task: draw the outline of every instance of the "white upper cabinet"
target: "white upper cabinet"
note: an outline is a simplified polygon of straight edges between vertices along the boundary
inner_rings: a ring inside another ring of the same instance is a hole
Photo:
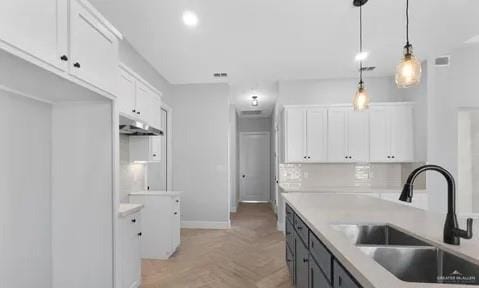
[[[123,36],[86,0],[2,0],[0,7],[0,47],[14,55],[26,60],[69,80],[110,97],[116,95],[119,76],[117,68],[118,62],[119,39]]]
[[[351,107],[328,108],[328,162],[365,162],[369,161],[369,114],[366,112],[354,112]]]
[[[326,161],[327,157],[326,152],[326,148],[327,110],[323,108],[310,108],[308,109],[295,107],[293,108],[286,108],[284,120],[285,120],[285,152],[284,159],[286,163],[297,163],[320,162]]]
[[[119,111],[127,116],[133,117],[137,117],[136,110],[136,79],[130,74],[125,71],[121,70],[120,73],[119,91],[117,100],[118,106]]]
[[[117,68],[118,62],[118,38],[108,29],[89,11],[81,4],[76,1],[70,1],[70,70],[73,75],[102,89],[117,94],[114,89],[118,79],[118,72]]]
[[[307,160],[311,162],[322,162],[327,160],[327,143],[326,139],[327,131],[327,110],[323,108],[313,108],[306,111],[307,121]]]
[[[398,104],[396,105],[375,105],[370,107],[370,120],[371,142],[370,148],[371,162],[414,162],[414,144],[413,107],[408,104]]]
[[[0,7],[0,37],[2,44],[18,50],[39,60],[59,68],[62,64],[61,57],[63,55],[67,56],[67,14],[68,0],[41,0],[36,1],[26,0],[2,0]]]
[[[129,143],[130,147],[129,154],[131,162],[157,162],[161,161],[161,136],[134,136],[130,138]]]
[[[285,127],[284,136],[284,162],[287,163],[303,162],[307,160],[306,153],[307,155],[306,146],[306,115],[305,117],[306,110],[302,108],[286,108],[284,112],[284,129]]]
[[[119,112],[125,116],[143,121],[156,128],[161,130],[162,126],[161,115],[162,100],[161,99],[160,92],[157,91],[132,70],[123,65],[120,65],[120,90],[118,94],[119,96],[117,100],[118,104]]]

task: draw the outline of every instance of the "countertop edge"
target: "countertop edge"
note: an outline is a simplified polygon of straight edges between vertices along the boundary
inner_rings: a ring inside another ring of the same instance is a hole
[[[120,204],[119,212],[118,213],[119,217],[126,217],[130,215],[134,214],[140,211],[144,208],[144,205],[142,204],[138,204],[126,203],[124,204]]]

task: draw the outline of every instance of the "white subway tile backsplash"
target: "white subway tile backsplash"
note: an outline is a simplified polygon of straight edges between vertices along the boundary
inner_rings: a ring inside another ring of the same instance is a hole
[[[146,168],[146,164],[139,164],[131,163],[129,159],[129,137],[121,134],[120,139],[120,203],[128,203],[128,195],[132,192],[141,191],[145,190],[146,186],[145,182]]]
[[[280,183],[286,184],[291,187],[311,188],[318,187],[360,187],[383,188],[400,188],[403,182],[403,173],[407,173],[415,166],[411,165],[403,167],[405,165],[396,163],[390,164],[360,163],[354,164],[281,164],[279,169],[280,175]]]

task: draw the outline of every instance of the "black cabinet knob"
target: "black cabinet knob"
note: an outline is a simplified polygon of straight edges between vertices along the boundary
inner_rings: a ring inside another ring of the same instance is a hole
[[[179,200],[176,200],[176,203],[179,203]]]
[[[391,156],[391,158],[395,159],[395,156]]]
[[[59,58],[63,61],[68,61],[68,57],[65,55],[63,55]]]
[[[140,238],[142,236],[142,232],[140,232],[137,234]]]
[[[303,262],[305,263],[309,262],[309,258],[303,258]]]
[[[157,155],[158,154],[153,154],[153,157],[156,157]]]
[[[304,228],[302,226],[298,226],[297,228],[298,230],[302,230]]]
[[[131,111],[134,113],[136,113],[136,110],[134,109]]]
[[[136,219],[132,219],[131,221],[132,223],[136,223]]]
[[[80,68],[81,66],[79,62],[76,62],[76,64],[75,62],[73,66],[76,68]]]
[[[391,156],[387,156],[388,159],[391,159]]]
[[[311,159],[310,155],[309,157],[308,155],[308,159]]]
[[[175,212],[174,211],[174,215],[177,215],[179,213]]]
[[[136,112],[139,116],[141,114],[139,110],[138,112]]]
[[[307,159],[307,156],[304,156],[304,159]]]

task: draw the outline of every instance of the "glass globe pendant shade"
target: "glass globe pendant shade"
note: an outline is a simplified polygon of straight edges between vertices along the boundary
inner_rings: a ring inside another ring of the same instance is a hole
[[[360,81],[358,88],[358,89],[353,98],[353,109],[356,111],[363,111],[368,109],[370,100],[366,88],[364,88],[364,84]]]
[[[396,84],[398,88],[407,88],[418,85],[421,81],[422,71],[421,62],[413,55],[412,50],[412,46],[406,45],[403,59],[402,60],[397,67],[396,72],[395,78]]]

